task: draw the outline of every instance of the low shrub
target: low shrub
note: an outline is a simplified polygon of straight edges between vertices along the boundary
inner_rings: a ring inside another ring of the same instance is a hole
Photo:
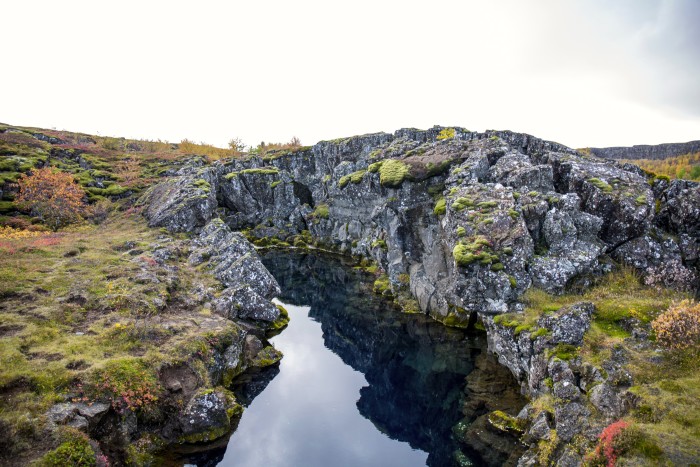
[[[656,335],[657,341],[669,349],[680,350],[696,347],[700,344],[700,304],[690,300],[684,300],[671,305],[668,310],[656,318],[652,323],[652,327]]]

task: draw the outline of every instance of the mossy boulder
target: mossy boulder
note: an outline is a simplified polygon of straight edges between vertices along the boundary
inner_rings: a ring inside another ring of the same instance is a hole
[[[242,412],[242,406],[236,402],[235,396],[229,391],[223,388],[201,389],[194,394],[184,410],[180,423],[182,433],[179,439],[180,443],[196,443],[213,441],[227,433],[230,429],[232,417],[239,416]]]

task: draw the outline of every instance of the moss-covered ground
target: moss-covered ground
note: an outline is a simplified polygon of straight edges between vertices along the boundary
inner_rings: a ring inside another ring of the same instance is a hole
[[[56,402],[83,398],[107,398],[115,408],[142,411],[157,410],[157,401],[163,395],[157,373],[163,366],[186,362],[203,369],[213,345],[238,331],[234,324],[209,312],[207,308],[182,305],[193,301],[189,291],[196,285],[216,292],[219,283],[205,270],[190,267],[177,256],[164,262],[154,260],[153,249],[167,241],[158,230],[148,229],[136,213],[114,213],[101,225],[82,225],[52,235],[53,242],[37,245],[35,237],[12,239],[13,251],[4,250],[0,256],[0,422],[3,434],[1,455],[20,464],[25,461],[30,445],[34,455],[41,454],[41,448],[55,447],[50,443],[42,445],[48,429],[45,411]]]
[[[0,343],[0,465],[24,465],[39,458],[42,465],[95,465],[95,452],[80,434],[50,425],[46,412],[56,402],[107,400],[117,412],[134,411],[145,426],[163,419],[164,402],[184,404],[186,400],[176,401],[162,387],[163,370],[183,364],[196,372],[199,387],[212,386],[207,370],[215,350],[220,351],[242,332],[236,324],[212,314],[202,298],[203,291],[216,297],[222,287],[203,264],[197,268],[187,265],[187,239],[148,228],[135,203],[142,191],[163,177],[172,176],[183,163],[194,158],[203,164],[222,157],[237,156],[234,152],[184,141],[180,144],[94,136],[68,132],[0,125]],[[15,202],[18,178],[45,164],[73,174],[76,183],[84,189],[89,209],[85,221],[53,234]],[[159,441],[146,433],[127,450],[134,459],[146,458]],[[278,360],[280,355],[264,354],[255,366]],[[251,169],[240,173],[278,174],[276,169]],[[205,192],[212,189],[207,181],[199,178],[193,184]],[[287,321],[282,318],[275,327],[283,328]]]
[[[563,306],[582,301],[591,301],[595,306],[591,327],[584,337],[583,347],[560,346],[553,350],[557,356],[565,360],[581,357],[583,361],[599,367],[612,356],[613,351],[623,352],[628,358],[625,367],[632,377],[633,383],[631,390],[638,398],[635,409],[623,418],[639,433],[622,460],[630,465],[689,465],[700,460],[700,369],[698,347],[674,351],[663,348],[655,342],[650,323],[674,302],[687,298],[685,294],[671,290],[645,286],[632,268],[620,268],[601,279],[591,288],[582,294],[551,295],[536,289],[529,290],[524,296],[527,307],[524,313],[500,315],[496,319],[497,323],[515,328],[516,335],[527,330],[532,338],[545,330],[537,328],[537,322],[542,315],[554,312]],[[630,336],[633,329],[650,334],[649,338],[640,340]],[[546,395],[538,403],[546,410]]]

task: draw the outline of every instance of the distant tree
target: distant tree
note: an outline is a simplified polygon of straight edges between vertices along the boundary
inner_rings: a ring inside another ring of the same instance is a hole
[[[230,149],[235,152],[238,153],[245,151],[246,146],[242,140],[240,138],[236,137],[231,139],[228,144]]]
[[[290,146],[295,148],[303,146],[302,145],[301,141],[298,137],[294,136],[290,141],[288,144]]]
[[[65,226],[78,221],[87,213],[87,207],[84,201],[85,193],[76,183],[72,175],[50,167],[37,169],[30,175],[23,174],[18,180],[19,194],[16,200],[19,204],[30,210],[33,215],[39,218],[50,228],[55,231]]]

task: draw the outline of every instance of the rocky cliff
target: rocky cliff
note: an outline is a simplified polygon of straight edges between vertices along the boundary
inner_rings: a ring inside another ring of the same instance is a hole
[[[661,160],[682,155],[700,152],[700,141],[692,141],[684,143],[673,143],[654,145],[637,145],[629,147],[588,148],[589,152],[598,157],[609,159],[648,159]]]
[[[147,193],[149,223],[176,231],[191,231],[218,216],[234,230],[244,230],[255,240],[314,243],[345,253],[374,259],[387,274],[391,289],[397,294],[409,290],[422,310],[442,321],[467,322],[471,313],[494,314],[520,310],[519,296],[532,285],[554,293],[588,284],[595,276],[609,270],[609,257],[634,265],[651,281],[661,281],[679,288],[696,289],[700,190],[697,183],[649,179],[637,168],[584,156],[564,146],[511,132],[474,133],[464,130],[435,128],[427,131],[401,130],[392,135],[381,133],[319,143],[308,149],[220,162],[208,167],[188,167]],[[449,136],[439,140],[441,131]]]
[[[596,309],[583,302],[542,316],[534,326],[518,329],[493,317],[500,314],[524,312],[523,293],[534,287],[554,294],[585,290],[619,261],[637,269],[646,283],[697,292],[700,243],[700,184],[685,181],[650,178],[642,169],[580,154],[569,148],[524,134],[496,131],[477,133],[458,128],[435,128],[425,131],[408,129],[322,142],[312,147],[217,162],[211,166],[187,166],[143,196],[148,224],[176,231],[196,231],[218,218],[234,231],[243,231],[254,243],[330,249],[374,261],[382,273],[374,290],[395,296],[404,307],[418,309],[447,324],[465,326],[479,316],[489,332],[490,348],[521,383],[523,393],[534,399],[543,394],[553,395],[556,402],[547,412],[528,408],[519,419],[528,426],[525,439],[534,448],[520,460],[522,464],[535,463],[538,446],[549,443],[556,447],[556,458],[568,465],[580,463],[582,455],[571,443],[593,442],[603,422],[625,412],[634,399],[626,392],[632,382],[622,376],[621,363],[612,358],[605,372],[561,357],[563,349],[579,347]],[[506,429],[521,422],[505,420]]]

